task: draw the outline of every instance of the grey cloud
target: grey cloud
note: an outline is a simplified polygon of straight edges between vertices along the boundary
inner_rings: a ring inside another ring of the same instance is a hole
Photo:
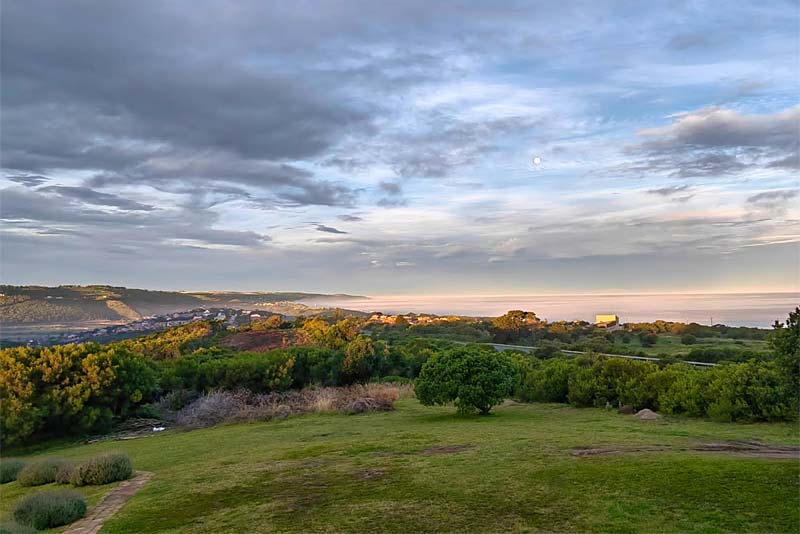
[[[394,182],[384,182],[379,182],[379,188],[385,193],[394,196],[402,194],[402,187],[400,183]]]
[[[75,199],[87,204],[114,207],[124,210],[133,211],[152,211],[154,207],[137,202],[112,194],[104,193],[85,187],[63,186],[47,186],[36,190],[40,192],[54,192],[64,197]]]
[[[768,191],[756,194],[748,197],[747,201],[751,203],[756,203],[765,201],[786,200],[796,197],[800,191],[800,190],[795,189],[793,190],[786,190]]]
[[[363,221],[363,218],[359,216],[350,214],[344,214],[339,216],[338,215],[338,219],[346,222],[356,222]]]
[[[671,196],[686,191],[691,188],[687,185],[681,185],[679,186],[671,186],[660,188],[647,190],[647,193],[663,196]]]
[[[43,176],[37,175],[13,175],[5,177],[10,181],[24,185],[27,187],[35,187],[43,184],[49,181],[49,178]]]
[[[676,115],[671,125],[643,130],[637,133],[646,140],[626,150],[629,155],[641,158],[626,167],[629,172],[660,172],[679,177],[720,176],[737,173],[752,168],[794,168],[797,164],[797,155],[800,144],[800,105],[776,113],[764,115],[748,115],[725,109],[712,108]]]
[[[201,245],[216,246],[257,247],[270,240],[269,236],[250,231],[235,231],[213,228],[218,216],[211,212],[196,212],[182,209],[166,210],[108,212],[89,207],[74,196],[65,196],[54,190],[43,192],[20,188],[7,188],[0,191],[0,198],[3,206],[2,219],[12,226],[70,233],[88,238],[93,246],[127,245],[137,249],[143,249],[153,244],[170,243],[180,246],[183,241],[195,242]]]
[[[346,234],[349,232],[342,231],[333,227],[328,226],[320,224],[316,224],[316,230],[321,232],[337,234]]]

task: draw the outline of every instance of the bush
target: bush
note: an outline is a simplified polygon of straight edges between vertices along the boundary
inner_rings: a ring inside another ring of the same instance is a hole
[[[189,355],[166,361],[163,365],[162,388],[169,390],[186,389],[197,391],[210,391],[214,389],[234,390],[243,388],[255,392],[264,392],[281,391],[288,389],[292,383],[292,371],[295,361],[289,351],[273,351],[266,353],[256,353],[246,352],[232,353],[216,348],[199,350]]]
[[[5,522],[0,524],[0,534],[39,534],[39,531],[31,527],[13,522]]]
[[[15,521],[21,524],[30,526],[39,530],[68,524],[84,516],[87,508],[85,499],[79,491],[69,490],[39,492],[29,496],[20,501],[15,508],[13,513]]]
[[[75,467],[71,462],[64,461],[59,467],[56,474],[55,482],[59,484],[71,484],[74,473]]]
[[[124,418],[134,412],[137,406],[154,395],[157,387],[157,379],[153,362],[122,347],[110,345],[103,346],[88,343],[41,348],[21,347],[0,351],[0,420],[0,433],[5,443],[18,442],[39,435],[72,432],[77,433],[106,431],[116,418]]]
[[[126,454],[106,454],[91,458],[78,466],[73,472],[71,480],[72,484],[77,486],[92,485],[101,485],[130,478],[133,472],[131,460]]]
[[[695,336],[691,334],[684,334],[681,338],[681,343],[685,345],[690,345],[695,344],[697,340],[696,336]]]
[[[563,358],[555,358],[543,362],[541,366],[534,370],[530,378],[531,397],[533,401],[566,403],[568,400],[568,388],[570,376],[578,371],[578,365],[574,360]]]
[[[518,372],[506,356],[493,350],[488,351],[469,346],[456,348],[434,355],[425,363],[416,382],[415,389],[418,398],[423,405],[448,404],[452,401],[461,413],[466,413],[476,410],[481,414],[488,414],[492,407],[512,395],[514,387],[518,380]]]
[[[13,458],[9,459],[0,459],[0,484],[4,484],[16,480],[20,471],[24,468],[25,464],[22,460]]]
[[[28,464],[18,473],[17,480],[21,486],[37,486],[52,483],[56,481],[57,474],[66,462],[59,459],[42,459]]]

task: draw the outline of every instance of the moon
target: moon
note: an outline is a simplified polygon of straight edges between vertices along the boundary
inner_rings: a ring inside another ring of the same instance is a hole
[[[542,160],[541,157],[537,156],[534,156],[532,160],[533,164],[537,166],[541,164]]]

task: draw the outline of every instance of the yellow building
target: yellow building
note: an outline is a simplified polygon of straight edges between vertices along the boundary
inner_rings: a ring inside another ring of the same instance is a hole
[[[617,315],[609,314],[597,314],[595,318],[595,326],[602,328],[616,328],[619,324],[619,318]]]

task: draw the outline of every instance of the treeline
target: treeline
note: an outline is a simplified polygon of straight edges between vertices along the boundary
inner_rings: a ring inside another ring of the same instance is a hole
[[[62,435],[106,432],[114,423],[132,416],[157,416],[153,403],[166,397],[178,404],[202,392],[245,388],[261,394],[314,385],[339,386],[376,380],[415,379],[429,359],[455,349],[454,343],[418,338],[390,343],[363,335],[360,321],[350,318],[331,323],[316,317],[301,324],[311,346],[280,349],[263,353],[235,352],[214,345],[226,332],[218,322],[199,322],[141,338],[108,345],[85,344],[40,348],[20,347],[0,350],[0,433],[5,444]],[[797,417],[800,382],[800,307],[782,324],[777,324],[768,342],[774,353],[772,361],[727,362],[712,369],[696,369],[681,364],[663,365],[591,355],[574,358],[563,357],[554,346],[540,348],[533,354],[495,354],[492,348],[470,347],[492,359],[506,358],[513,363],[516,397],[523,401],[568,402],[576,406],[617,406],[625,404],[675,414],[711,417],[722,420],[789,420]]]

